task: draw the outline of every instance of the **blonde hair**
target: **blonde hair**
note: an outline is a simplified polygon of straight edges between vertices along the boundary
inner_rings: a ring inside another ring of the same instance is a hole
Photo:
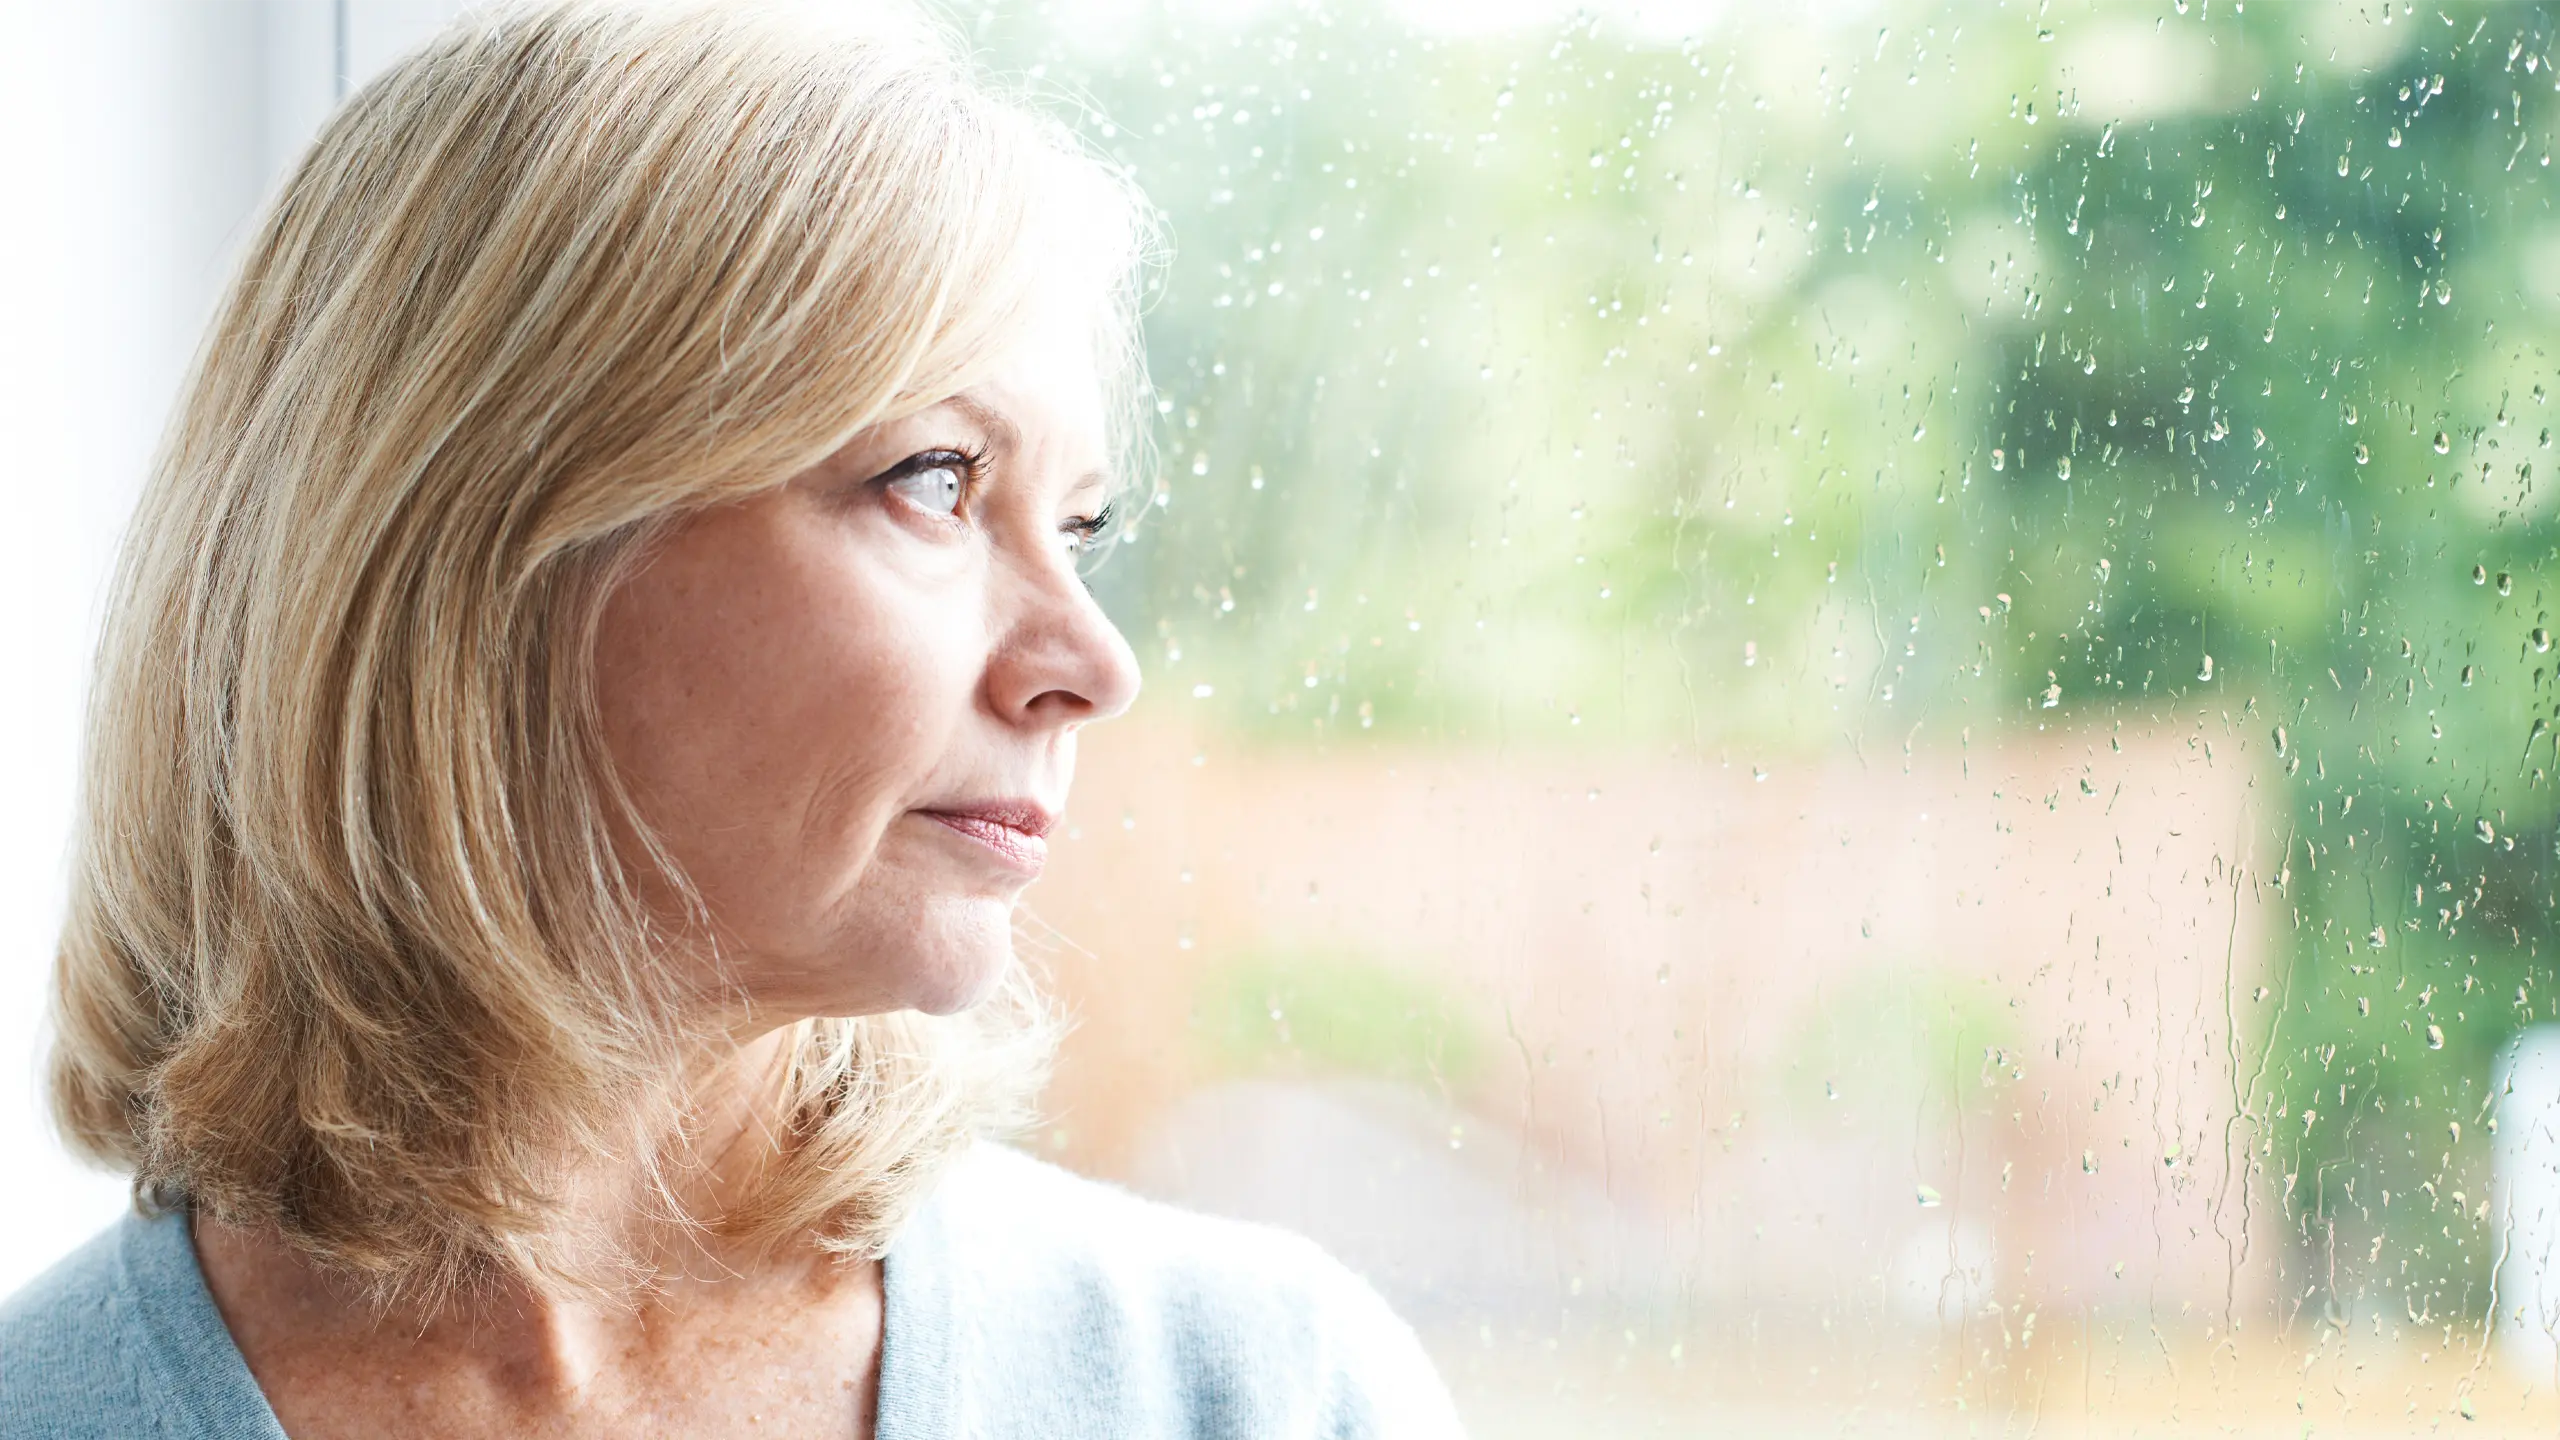
[[[574,1157],[663,1155],[682,1140],[687,1046],[663,958],[680,937],[641,900],[672,873],[655,845],[635,864],[612,837],[647,834],[603,760],[589,666],[602,602],[669,517],[786,480],[875,424],[964,389],[1057,286],[1092,285],[1125,455],[1140,435],[1133,293],[1150,221],[1128,182],[973,74],[952,43],[913,18],[843,29],[736,3],[583,3],[515,7],[469,17],[367,86],[327,125],[264,219],[212,323],[129,535],[98,663],[70,909],[57,960],[51,1097],[72,1146],[134,1174],[138,1194],[277,1229],[297,1250],[390,1296],[436,1296],[500,1272],[548,1287],[601,1283],[557,1221]],[[934,1171],[972,1133],[1022,1116],[1050,1052],[1047,1015],[1021,969],[971,1013],[804,1020],[791,1032],[778,1123],[788,1144],[726,1230],[877,1253]]]

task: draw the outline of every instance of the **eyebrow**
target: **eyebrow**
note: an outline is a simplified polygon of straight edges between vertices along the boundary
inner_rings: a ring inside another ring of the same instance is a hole
[[[1020,429],[1011,419],[992,407],[964,393],[952,396],[943,403],[960,412],[987,433],[995,448],[1008,453],[1019,450],[1021,443]]]
[[[1000,411],[968,394],[960,393],[950,397],[942,403],[958,411],[986,433],[994,449],[1001,453],[1010,454],[1018,452],[1021,446],[1021,434],[1018,426]],[[1078,477],[1065,492],[1071,495],[1089,488],[1109,488],[1112,478],[1105,470],[1097,469]]]

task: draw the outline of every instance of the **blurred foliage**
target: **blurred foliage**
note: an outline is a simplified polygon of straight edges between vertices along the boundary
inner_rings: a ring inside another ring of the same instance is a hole
[[[1385,1079],[1420,1085],[1445,1094],[1466,1089],[1481,1074],[1488,1045],[1467,1023],[1465,1007],[1422,977],[1380,963],[1335,953],[1241,955],[1211,968],[1200,991],[1198,1036],[1210,1071],[1229,1074],[1323,1074]]]
[[[980,17],[984,44],[1091,104],[1090,131],[1166,208],[1176,248],[1150,318],[1168,477],[1162,511],[1099,580],[1147,658],[1158,697],[1279,743],[1642,744],[1782,760],[1839,742],[1946,745],[2032,726],[2185,731],[2281,778],[2280,857],[2251,881],[2280,889],[2291,930],[2248,1104],[2302,1245],[2363,1258],[2333,1283],[2419,1314],[2480,1310],[2487,1288],[2485,1123],[2497,1053],[2524,1021],[2553,1017],[2555,457],[2560,221],[2553,213],[2554,9],[2541,4],[1895,4],[1843,13],[1736,7],[1686,37],[1582,15],[1552,26],[1471,35],[1407,24],[1375,6],[1232,6],[1225,14],[1006,7]],[[1314,1010],[1355,1050],[1359,986],[1327,971]]]

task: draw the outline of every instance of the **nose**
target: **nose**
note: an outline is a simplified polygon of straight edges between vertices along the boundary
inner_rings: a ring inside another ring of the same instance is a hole
[[[1037,727],[1062,727],[1109,719],[1123,713],[1135,700],[1141,683],[1134,652],[1066,560],[1045,558],[1022,564],[1012,612],[1001,620],[988,671],[989,699],[999,715],[1014,724]]]

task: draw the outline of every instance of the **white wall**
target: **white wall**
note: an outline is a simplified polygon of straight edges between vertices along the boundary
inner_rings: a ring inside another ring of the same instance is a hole
[[[327,0],[0,0],[0,186],[9,220],[0,230],[0,626],[0,1024],[0,1295],[13,1289],[116,1212],[122,1181],[77,1168],[59,1151],[44,1121],[37,1080],[46,974],[61,907],[86,667],[113,549],[199,327],[262,193],[326,113],[336,87],[339,6]],[[344,53],[357,80],[430,30],[455,8],[451,0],[346,0]]]

